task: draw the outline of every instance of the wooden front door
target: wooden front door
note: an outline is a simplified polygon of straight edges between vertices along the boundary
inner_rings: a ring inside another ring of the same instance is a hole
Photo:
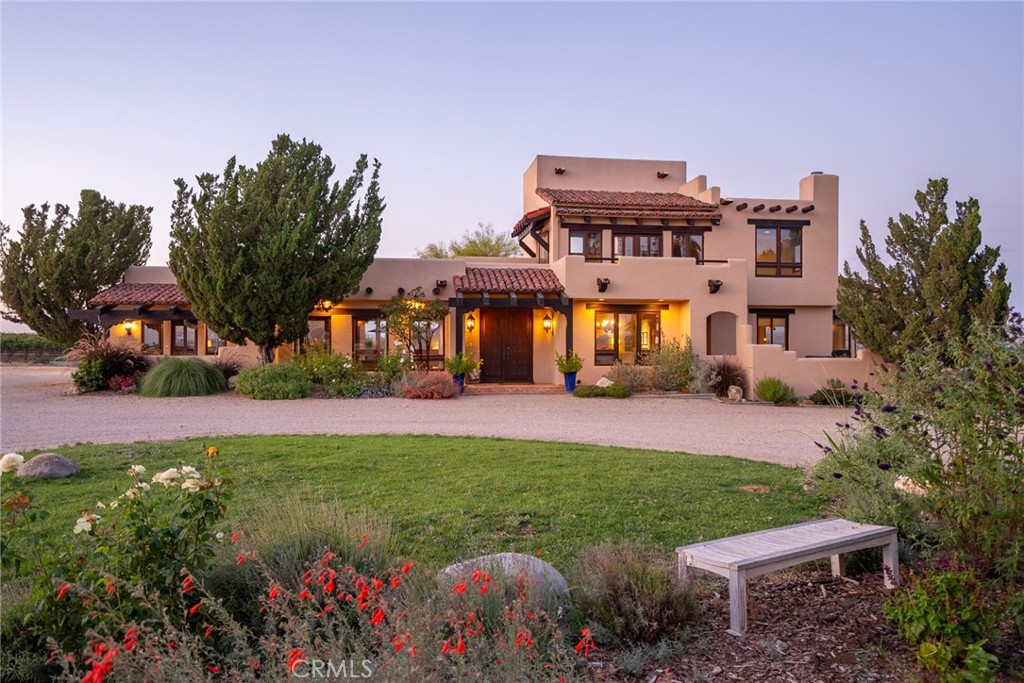
[[[532,309],[481,309],[480,356],[484,361],[481,370],[481,382],[532,382]]]

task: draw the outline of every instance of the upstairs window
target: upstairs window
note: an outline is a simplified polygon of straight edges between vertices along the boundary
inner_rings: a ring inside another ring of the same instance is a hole
[[[756,227],[756,277],[802,277],[802,231],[800,227]]]
[[[602,235],[601,231],[574,231],[569,232],[569,255],[584,255],[587,260],[600,260],[602,256]]]
[[[675,258],[694,258],[699,261],[704,258],[703,234],[672,233],[672,248],[671,255]]]
[[[662,238],[660,234],[614,234],[614,256],[662,257]]]

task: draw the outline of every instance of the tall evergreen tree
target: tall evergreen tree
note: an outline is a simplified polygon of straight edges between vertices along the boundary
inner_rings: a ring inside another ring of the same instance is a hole
[[[374,159],[371,177],[361,200],[356,200],[369,165],[365,154],[359,157],[354,170],[343,185],[330,181],[336,167],[317,144],[304,140],[297,142],[282,134],[273,143],[269,155],[253,169],[237,165],[234,156],[227,163],[222,177],[208,173],[198,176],[196,190],[178,178],[171,220],[170,266],[196,314],[225,339],[240,344],[249,339],[260,347],[265,362],[272,362],[276,346],[303,338],[308,332],[308,316],[319,300],[340,301],[355,291],[364,272],[372,262],[379,243],[384,202],[379,193],[379,162]]]
[[[84,308],[88,300],[101,290],[120,281],[128,267],[145,263],[151,247],[151,207],[115,203],[94,190],[81,190],[77,217],[67,205],[57,204],[50,221],[50,204],[30,205],[23,209],[24,222],[18,242],[7,238],[10,228],[0,223],[0,295],[7,310],[0,313],[4,319],[25,324],[40,335],[56,343],[67,346],[73,345],[86,329],[84,323],[69,317],[69,310]]]
[[[980,203],[973,198],[957,203],[955,220],[949,221],[946,200],[948,180],[929,180],[926,189],[915,194],[918,211],[912,216],[905,214],[889,219],[885,247],[891,264],[883,262],[864,221],[860,225],[861,235],[857,255],[864,269],[864,276],[845,263],[838,290],[838,315],[850,325],[858,339],[873,351],[890,360],[899,360],[908,347],[922,347],[928,342],[953,338],[966,339],[973,319],[994,325],[1002,324],[1008,316],[1010,291],[1005,264],[999,262],[999,247],[981,246]]]

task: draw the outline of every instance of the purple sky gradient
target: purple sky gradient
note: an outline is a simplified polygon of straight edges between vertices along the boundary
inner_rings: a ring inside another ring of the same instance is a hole
[[[221,171],[230,155],[251,166],[264,158],[276,133],[318,141],[344,176],[362,151],[381,159],[387,207],[379,256],[409,256],[430,241],[455,238],[481,221],[509,230],[522,213],[522,173],[536,154],[687,160],[690,177],[703,174],[727,196],[797,197],[799,178],[815,169],[839,174],[841,191],[841,259],[853,261],[860,218],[881,238],[887,217],[914,209],[913,195],[931,177],[949,177],[951,202],[975,195],[982,203],[984,242],[999,246],[1012,275],[1014,306],[1024,309],[1024,3],[1013,3],[417,4],[115,3],[32,4],[2,3],[2,154],[0,220],[19,230],[22,206],[32,203],[76,203],[79,190],[89,186],[119,201],[154,206],[153,264],[165,264],[174,178]]]

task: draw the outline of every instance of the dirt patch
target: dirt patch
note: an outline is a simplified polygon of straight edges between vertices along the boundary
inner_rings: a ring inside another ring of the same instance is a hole
[[[763,494],[771,492],[771,488],[763,485],[746,485],[744,486],[740,486],[739,489],[744,492],[751,493]]]
[[[799,573],[781,572],[748,582],[749,613],[747,634],[741,639],[724,633],[729,624],[727,582],[717,577],[699,580],[702,610],[687,642],[678,653],[662,661],[653,661],[639,674],[627,674],[620,665],[622,653],[598,652],[591,656],[594,681],[623,682],[756,681],[774,683],[822,683],[907,681],[916,670],[913,653],[900,641],[894,626],[882,613],[881,606],[889,594],[878,577],[861,575],[855,582],[832,577],[826,572]]]

